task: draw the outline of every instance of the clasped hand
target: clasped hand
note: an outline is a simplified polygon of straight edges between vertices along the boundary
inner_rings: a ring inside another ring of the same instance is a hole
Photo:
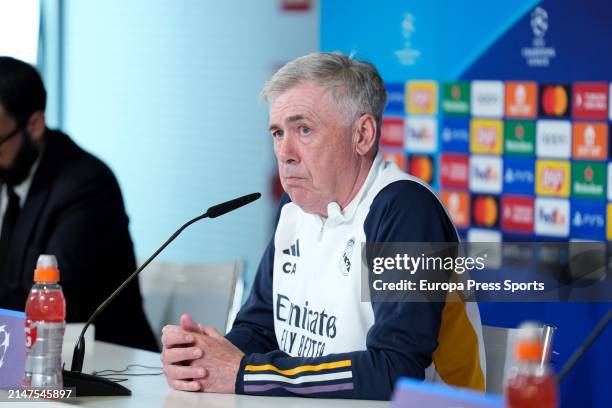
[[[164,372],[168,384],[174,389],[186,391],[197,391],[221,393],[234,393],[236,380],[241,360],[244,355],[240,350],[227,340],[214,328],[197,323],[187,314],[182,314],[180,321],[180,326],[170,325],[163,327],[161,340],[163,346],[161,357]]]

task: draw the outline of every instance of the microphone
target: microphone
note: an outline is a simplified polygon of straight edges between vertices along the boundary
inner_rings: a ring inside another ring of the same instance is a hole
[[[81,331],[74,349],[71,367],[71,371],[63,370],[64,387],[75,387],[77,396],[102,396],[131,395],[131,391],[119,384],[102,377],[82,373],[85,350],[85,343],[84,336],[88,327],[95,319],[123,290],[143,270],[176,238],[188,227],[199,220],[206,218],[215,218],[235,210],[260,198],[261,194],[256,192],[211,207],[204,213],[188,221],[177,230],[100,305],[92,314]]]
[[[558,377],[558,383],[561,383],[568,373],[582,356],[590,347],[603,331],[606,327],[612,320],[612,309],[610,309],[604,317],[597,325],[589,335],[579,347],[574,352],[560,371]]]

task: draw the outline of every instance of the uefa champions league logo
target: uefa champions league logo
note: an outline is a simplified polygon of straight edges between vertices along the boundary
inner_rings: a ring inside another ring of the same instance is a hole
[[[540,7],[536,7],[531,14],[531,22],[530,22],[533,32],[534,36],[539,38],[543,38],[546,33],[548,29],[548,13],[544,9]]]
[[[8,350],[10,343],[10,334],[6,329],[6,325],[2,325],[1,327],[0,325],[0,368],[2,368],[4,363],[4,358]]]

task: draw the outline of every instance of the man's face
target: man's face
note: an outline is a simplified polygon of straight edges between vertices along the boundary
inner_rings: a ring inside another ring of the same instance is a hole
[[[0,169],[7,170],[11,168],[17,156],[22,144],[22,138],[20,134],[16,134],[0,146]],[[17,128],[17,122],[12,117],[8,115],[3,106],[0,103],[0,143],[4,138],[4,137],[12,133]],[[23,130],[19,130],[20,133]]]
[[[274,98],[271,103],[269,123],[274,142],[274,149],[277,160],[280,179],[283,187],[294,203],[307,212],[327,216],[327,203],[337,202],[343,209],[354,189],[359,173],[360,159],[355,149],[352,126],[343,124],[340,110],[326,95],[325,89],[311,82],[305,82],[297,85]]]
[[[42,146],[42,137],[44,133],[45,126],[44,113],[39,111],[32,114],[20,128],[14,119],[6,113],[5,109],[0,104],[0,182],[12,185],[19,185],[27,178],[33,165],[40,153]]]

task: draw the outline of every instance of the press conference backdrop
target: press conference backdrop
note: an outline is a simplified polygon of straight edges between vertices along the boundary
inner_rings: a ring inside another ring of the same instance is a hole
[[[124,194],[137,256],[146,258],[182,223],[206,210],[208,206],[256,191],[262,192],[263,198],[254,204],[218,219],[202,221],[188,229],[159,256],[165,261],[195,263],[245,259],[250,283],[264,248],[271,236],[275,204],[270,196],[270,182],[274,169],[271,139],[267,130],[267,109],[259,100],[259,92],[266,79],[284,62],[318,48],[319,16],[316,1],[308,11],[284,12],[277,0],[223,2],[187,0],[177,2],[138,0],[128,2],[119,0],[89,1],[65,0],[64,5],[64,127],[80,144],[106,161],[117,175]]]
[[[339,50],[376,63],[385,81],[390,99],[385,111],[381,142],[383,154],[411,173],[431,183],[438,190],[463,238],[473,241],[545,241],[579,239],[612,240],[612,157],[609,140],[612,117],[612,5],[606,0],[574,1],[442,1],[387,1],[384,8],[374,8],[370,1],[356,0],[347,8],[343,2],[323,2],[321,12],[321,48],[325,51]],[[611,305],[593,304],[553,304],[525,305],[481,304],[483,319],[486,324],[515,326],[526,317],[558,325],[556,348],[561,354],[556,361],[561,364]],[[562,389],[563,406],[612,406],[612,398],[606,386],[611,358],[612,332],[608,331],[568,378]]]

